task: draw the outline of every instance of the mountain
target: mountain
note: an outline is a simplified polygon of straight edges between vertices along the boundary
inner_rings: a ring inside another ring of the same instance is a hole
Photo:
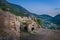
[[[21,6],[14,4],[10,3],[5,0],[0,0],[0,9],[5,10],[7,10],[15,14],[15,15],[22,16],[30,16],[30,12]]]
[[[60,25],[60,14],[59,14],[54,17],[52,17],[48,15],[44,14],[45,15],[39,15],[38,17],[44,21],[49,21],[55,24]]]
[[[60,14],[59,14],[54,17],[52,17],[48,15],[44,14],[45,15],[39,15],[39,19],[43,20],[42,21],[42,28],[53,29],[60,29]]]
[[[54,23],[60,25],[60,14],[59,14],[55,16],[53,20],[54,20]]]
[[[48,15],[44,14],[39,16],[41,19],[45,19],[50,20],[54,17],[52,17]]]

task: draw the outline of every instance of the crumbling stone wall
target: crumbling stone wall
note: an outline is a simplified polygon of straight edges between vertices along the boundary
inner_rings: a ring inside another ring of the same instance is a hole
[[[7,12],[7,11],[4,12],[4,11],[0,10],[0,40],[20,40],[20,22],[18,21],[17,16],[13,15],[13,14],[11,14],[10,12]],[[17,24],[17,23],[19,23]],[[18,25],[19,24],[19,25]]]

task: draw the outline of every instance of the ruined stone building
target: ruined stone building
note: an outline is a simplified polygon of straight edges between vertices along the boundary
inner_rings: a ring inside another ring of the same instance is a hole
[[[22,17],[24,18],[20,17],[19,18],[20,22],[22,22],[21,26],[20,26],[22,29],[23,31],[24,29],[31,33],[32,32],[35,30],[37,30],[38,26],[38,25],[34,19],[33,21],[31,17]],[[24,24],[25,24],[25,25],[24,26]]]
[[[20,32],[21,28],[23,30],[25,30],[31,33],[32,32],[35,30],[37,30],[38,25],[37,24],[34,20],[31,19],[31,17],[23,17],[17,16],[13,14],[8,11],[4,11],[0,10],[0,36],[1,40],[3,40],[3,38],[6,40],[19,40],[20,38]]]

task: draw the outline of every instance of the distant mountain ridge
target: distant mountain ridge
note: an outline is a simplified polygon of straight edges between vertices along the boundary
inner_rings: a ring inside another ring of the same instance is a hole
[[[55,16],[53,20],[55,24],[56,24],[60,25],[60,14],[59,14]]]
[[[40,18],[44,20],[45,19],[47,19],[47,21],[51,21],[53,23],[60,25],[60,14],[59,14],[54,17],[52,17],[48,15],[40,15]]]

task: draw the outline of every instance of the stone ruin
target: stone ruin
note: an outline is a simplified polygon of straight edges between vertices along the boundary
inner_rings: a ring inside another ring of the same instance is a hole
[[[40,27],[38,25],[35,20],[33,20],[29,17],[29,18],[21,18],[21,19],[19,18],[21,20],[22,23],[20,27],[21,28],[21,30],[26,30],[27,32],[29,32],[29,33],[33,33],[34,31],[37,31],[38,28]],[[22,19],[22,20],[21,19]]]
[[[31,33],[35,30],[37,30],[38,26],[36,22],[29,17],[30,18],[25,17],[23,18],[19,16],[16,16],[8,11],[4,11],[0,10],[0,40],[20,40],[20,32],[21,28],[23,31],[24,29],[30,33]],[[25,22],[27,22],[27,25],[22,24]]]
[[[17,21],[17,17],[9,12],[5,12],[1,10],[0,11],[0,40],[20,40],[20,22]]]

